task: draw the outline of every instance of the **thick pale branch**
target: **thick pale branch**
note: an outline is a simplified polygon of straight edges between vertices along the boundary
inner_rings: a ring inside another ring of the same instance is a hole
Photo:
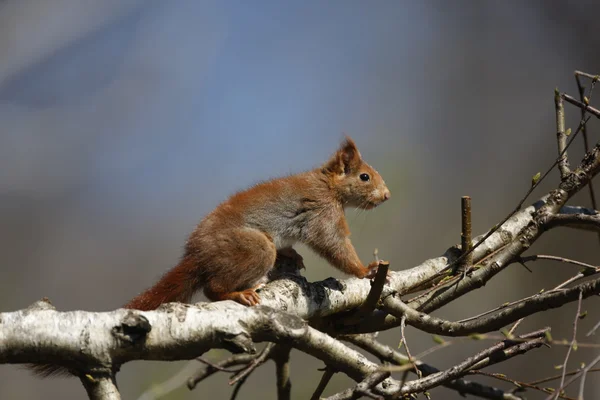
[[[358,382],[362,381],[379,369],[378,365],[371,362],[360,353],[344,345],[335,339],[310,327],[300,318],[262,306],[249,308],[227,301],[197,306],[188,306],[174,303],[168,304],[155,311],[143,312],[124,310],[103,313],[73,312],[59,312],[48,309],[34,309],[1,314],[0,335],[0,362],[16,362],[44,360],[50,355],[63,364],[87,362],[91,365],[98,365],[115,369],[125,362],[137,359],[166,360],[195,358],[210,348],[225,348],[241,351],[252,351],[252,342],[269,341],[291,346],[317,358]],[[437,381],[428,377],[403,384],[388,378],[378,386],[376,392],[381,394],[408,393],[429,389]],[[145,321],[150,328],[143,331],[134,328],[124,338],[121,329],[124,320],[137,319]],[[59,324],[63,335],[44,329],[49,321]],[[16,345],[20,351],[13,351],[10,344]],[[63,350],[62,354],[54,349],[57,345]],[[93,325],[88,324],[90,320],[96,320]],[[22,335],[25,330],[29,335]]]

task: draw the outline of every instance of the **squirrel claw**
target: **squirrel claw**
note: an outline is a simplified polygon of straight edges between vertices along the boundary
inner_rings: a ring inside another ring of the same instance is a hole
[[[246,289],[246,290],[238,292],[232,299],[241,304],[247,306],[254,306],[260,303],[260,298],[254,289]]]

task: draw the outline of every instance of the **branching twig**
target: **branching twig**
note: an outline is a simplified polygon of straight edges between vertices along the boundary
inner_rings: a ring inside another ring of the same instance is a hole
[[[531,186],[516,206],[500,223],[495,226],[482,237],[471,247],[470,251],[463,254],[457,259],[446,267],[442,272],[452,268],[459,263],[488,239],[492,235],[498,231],[504,224],[520,210],[529,196],[545,179],[559,162],[562,156],[568,149],[578,134],[590,118],[589,116],[585,121],[582,121],[575,132],[555,161],[546,171],[545,173],[540,176],[536,176]]]
[[[229,371],[228,367],[239,365],[246,365],[256,358],[256,355],[248,354],[236,354],[220,362],[212,365],[210,363],[208,367],[197,374],[189,378],[187,382],[187,385],[190,390],[194,389],[197,384],[215,373],[219,371],[223,371],[225,368]],[[231,372],[236,372],[240,370],[231,370]],[[201,361],[205,363],[205,360]]]
[[[480,375],[496,379],[503,381],[512,383],[516,388],[523,388],[523,387],[532,389],[540,391],[546,393],[554,393],[550,389],[546,388],[542,388],[533,384],[528,383],[509,378],[506,375],[498,373],[488,373],[483,371],[477,370],[472,370],[468,374]],[[576,400],[566,396],[560,395],[559,394],[559,398],[566,400]]]
[[[267,360],[274,348],[275,344],[271,343],[268,343],[258,356],[253,359],[247,366],[239,371],[229,380],[229,384],[232,385],[236,383],[248,375],[259,366]]]
[[[405,334],[405,330],[406,320],[405,316],[401,316],[401,323],[400,327],[401,333],[401,340],[399,348],[403,343],[408,357],[409,362],[413,364],[415,372],[416,372],[419,378],[420,378],[424,377],[418,368],[414,363],[414,359],[411,354],[410,351],[406,338]]]
[[[555,399],[556,399],[564,387],[564,385],[569,357],[571,352],[576,345],[577,339],[577,327],[581,312],[581,305],[583,296],[581,291],[578,298],[578,305],[573,324],[573,333],[571,342],[566,354],[565,359],[562,366],[562,375],[559,387],[556,391]]]
[[[599,78],[598,76],[591,76],[590,74],[586,74],[579,71],[575,71],[575,76],[577,84],[581,102],[589,104],[592,96],[595,85]],[[591,180],[588,185],[592,207],[596,210],[598,208],[593,183]],[[590,97],[586,98],[585,93],[585,87],[581,84],[580,75],[591,79],[591,87],[589,92],[589,96]],[[583,141],[584,145],[584,151],[587,153],[589,150],[589,139],[587,133],[587,127],[584,123],[582,130]],[[585,120],[586,112],[584,109],[581,109],[581,120],[584,121]],[[600,241],[600,232],[599,230],[598,235]]]
[[[218,364],[216,364],[204,359],[201,357],[197,357],[196,360],[208,366],[212,369],[214,369],[218,371],[230,373],[237,373],[243,370],[245,367],[238,369],[230,369],[226,367],[224,367]],[[256,357],[251,357],[250,361],[255,358]]]
[[[543,345],[545,340],[543,331],[538,331],[535,336],[524,342],[517,342],[505,340],[494,345],[482,351],[447,370],[434,374],[428,376],[422,379],[411,381],[400,389],[399,394],[404,394],[415,393],[424,391],[448,381],[464,375],[472,368],[479,369],[513,357],[529,350]],[[393,371],[395,367],[385,367],[385,369]],[[409,384],[412,388],[408,389]]]
[[[349,400],[358,398],[363,396],[378,400],[383,400],[383,397],[377,395],[372,392],[373,388],[386,379],[392,374],[390,372],[382,371],[380,372],[376,372],[371,375],[354,387],[334,395],[328,397],[324,400]]]
[[[407,357],[388,346],[376,341],[371,335],[343,335],[341,339],[348,341],[378,357],[383,362],[389,362],[396,365],[403,366],[408,366],[414,371],[412,364]],[[482,398],[493,400],[520,400],[521,398],[505,392],[497,388],[458,378],[454,380],[443,383],[444,386],[463,394],[468,394]],[[436,368],[418,360],[413,361],[418,367],[425,377],[441,371]]]
[[[561,390],[567,387],[576,380],[580,377],[589,372],[594,366],[600,362],[600,356],[597,356],[591,363],[581,370],[576,373],[566,382],[564,384],[560,390]],[[553,395],[549,396],[544,400],[551,400],[554,396]]]

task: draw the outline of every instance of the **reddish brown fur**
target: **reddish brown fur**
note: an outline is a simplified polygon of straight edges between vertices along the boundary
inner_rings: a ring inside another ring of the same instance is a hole
[[[124,307],[142,310],[151,310],[166,302],[188,302],[193,294],[201,288],[210,300],[233,300],[250,307],[261,301],[254,289],[265,281],[266,274],[274,265],[277,256],[288,256],[295,253],[290,247],[296,242],[305,243],[335,267],[359,278],[372,277],[379,263],[373,262],[366,267],[360,260],[349,238],[350,232],[343,212],[346,207],[371,209],[389,198],[390,193],[379,173],[363,161],[357,147],[350,138],[346,138],[337,152],[322,167],[303,173],[263,182],[232,196],[204,218],[188,239],[182,261],[159,280],[156,284],[133,299]],[[38,366],[37,371],[47,375],[53,373],[51,366]],[[361,174],[369,174],[369,180],[361,180]]]

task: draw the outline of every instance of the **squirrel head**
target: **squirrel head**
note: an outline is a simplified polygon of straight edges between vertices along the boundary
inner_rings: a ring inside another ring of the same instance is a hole
[[[336,192],[344,206],[349,206],[364,209],[372,209],[390,198],[390,192],[380,174],[373,168],[363,160],[354,141],[347,136],[340,147],[327,163],[323,165],[322,170],[328,178],[330,185]]]

